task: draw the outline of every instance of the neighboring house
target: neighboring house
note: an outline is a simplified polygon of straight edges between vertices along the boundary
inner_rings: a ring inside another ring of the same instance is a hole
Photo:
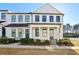
[[[55,8],[49,4],[44,4],[43,6],[36,10],[32,12],[28,13],[14,13],[10,12],[7,10],[0,11],[1,15],[2,18],[3,16],[3,19],[0,19],[6,21],[5,23],[2,23],[4,28],[5,28],[5,32],[6,32],[4,36],[8,37],[9,38],[28,38],[41,39],[45,40],[46,39],[50,40],[51,39],[63,39],[63,18],[64,14],[59,11]]]

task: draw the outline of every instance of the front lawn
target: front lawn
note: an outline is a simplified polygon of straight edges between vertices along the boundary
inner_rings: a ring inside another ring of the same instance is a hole
[[[79,46],[79,40],[70,40],[73,45],[75,46]]]
[[[25,48],[0,48],[0,55],[78,55],[79,53],[79,49],[71,50],[73,49],[54,49],[51,51],[50,51],[46,49],[33,49],[27,48],[29,49]],[[76,52],[76,50],[77,50],[77,51]]]

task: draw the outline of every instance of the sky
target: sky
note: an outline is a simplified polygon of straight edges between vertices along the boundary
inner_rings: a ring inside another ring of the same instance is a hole
[[[51,3],[52,7],[53,6],[57,9],[63,13],[64,13],[63,23],[65,24],[69,23],[70,25],[74,25],[78,23],[79,23],[79,4],[77,3]],[[5,10],[4,9],[10,10],[14,12],[31,12],[37,9],[43,5],[44,4],[38,3],[0,3],[0,9],[3,10],[1,9]]]

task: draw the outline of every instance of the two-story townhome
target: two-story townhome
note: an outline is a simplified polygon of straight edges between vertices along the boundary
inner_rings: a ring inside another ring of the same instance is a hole
[[[8,10],[5,10],[5,12],[0,11],[0,13],[3,13],[3,17],[7,19],[4,20],[7,21],[3,23],[3,27],[5,30],[1,32],[5,32],[4,33],[3,35],[9,38],[31,38],[44,40],[57,39],[63,39],[63,15],[65,15],[58,10],[49,4],[44,4],[43,6],[32,12],[28,13],[16,13],[8,12]]]

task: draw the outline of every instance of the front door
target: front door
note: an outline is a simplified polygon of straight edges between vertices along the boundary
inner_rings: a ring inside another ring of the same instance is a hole
[[[50,31],[50,40],[53,40],[54,38],[53,39],[54,33],[53,29],[50,29],[49,33]]]
[[[2,37],[3,37],[7,36],[4,34],[6,34],[5,27],[2,27]]]
[[[50,29],[50,40],[52,45],[56,45],[56,40],[54,38],[54,29]]]
[[[25,32],[25,37],[28,38],[29,38],[29,29],[26,29]]]

